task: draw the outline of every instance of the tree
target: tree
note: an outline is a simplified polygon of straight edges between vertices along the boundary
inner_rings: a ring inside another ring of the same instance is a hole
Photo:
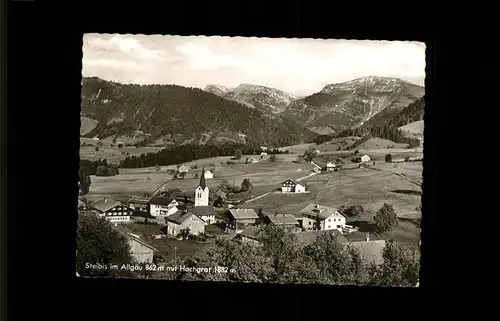
[[[238,160],[241,159],[242,155],[242,151],[239,149],[237,149],[234,153],[234,158]]]
[[[258,217],[259,217],[257,221],[258,223],[258,225],[260,225],[264,224],[265,220],[265,214],[262,208],[263,207],[259,207],[258,211],[257,212]]]
[[[118,149],[119,148],[123,148],[123,142],[122,144],[121,142],[117,144]]]
[[[108,168],[105,166],[99,166],[98,168],[97,166],[96,172],[96,176],[108,176]]]
[[[276,154],[271,154],[270,159],[271,162],[276,162],[277,159]]]
[[[343,207],[342,206],[341,211],[347,216],[352,218],[357,217],[363,213],[364,212],[364,208],[360,205],[351,205],[353,206]]]
[[[383,255],[384,263],[379,267],[373,267],[373,276],[370,285],[385,286],[403,286],[410,287],[415,286],[419,279],[420,263],[420,256],[418,250],[407,247],[403,247],[389,239],[383,251]]]
[[[241,185],[241,187],[240,191],[242,191],[242,192],[251,190],[251,189],[253,186],[249,179],[244,179]]]
[[[314,147],[309,147],[304,153],[305,159],[308,161],[312,161],[317,155],[317,149]]]
[[[355,150],[354,154],[357,155],[359,154],[359,150]]]
[[[77,272],[82,276],[133,276],[132,272],[125,270],[110,270],[109,266],[116,263],[119,267],[123,264],[133,264],[133,259],[130,253],[130,247],[125,236],[116,231],[108,221],[95,215],[94,213],[81,213],[78,220],[76,242],[77,240],[77,255],[76,259],[77,267]],[[92,268],[88,268],[86,264],[99,264],[103,266],[108,266],[108,269]]]
[[[115,135],[112,140],[112,143],[115,144],[117,140],[117,138]]]
[[[397,226],[398,224],[397,216],[394,209],[392,205],[385,203],[384,204],[374,217],[374,220],[378,231],[381,232],[389,231],[393,228]]]
[[[99,150],[99,146],[95,146],[95,151],[98,152]]]
[[[321,230],[321,220],[318,212],[316,215],[314,224],[315,230]]]
[[[385,162],[388,163],[392,163],[392,155],[390,154],[386,154],[385,158]]]
[[[351,285],[355,284],[359,285],[367,280],[366,269],[364,263],[356,249],[344,244],[339,243],[334,235],[329,233],[318,235],[315,242],[305,248],[305,252],[315,264],[319,271],[322,282],[329,284],[344,285]]]
[[[186,172],[179,172],[178,175],[179,178],[184,179],[186,175]]]
[[[194,177],[195,179],[199,178],[199,172],[195,172]]]
[[[190,234],[190,229],[189,227],[187,228],[180,230],[177,236],[177,237],[181,239],[185,239],[189,237],[191,233]]]

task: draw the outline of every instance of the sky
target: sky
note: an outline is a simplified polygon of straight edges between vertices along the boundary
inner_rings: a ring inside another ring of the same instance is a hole
[[[96,76],[105,80],[123,83],[146,84],[175,84],[183,86],[203,88],[212,84],[234,87],[244,83],[273,87],[295,95],[308,95],[321,90],[325,85],[347,81],[361,77],[373,75],[399,78],[424,87],[425,71],[425,44],[418,42],[388,41],[263,38],[186,36],[150,35],[84,34],[83,43],[83,77]]]

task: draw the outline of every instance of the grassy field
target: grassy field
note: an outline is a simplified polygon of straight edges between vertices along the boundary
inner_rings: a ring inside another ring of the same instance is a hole
[[[158,151],[162,149],[158,147],[142,147],[138,148],[132,147],[125,147],[119,148],[115,146],[111,148],[112,140],[101,140],[97,141],[89,138],[80,138],[80,143],[92,144],[94,146],[90,146],[80,147],[80,157],[83,159],[94,160],[103,158],[107,159],[108,163],[117,163],[124,159],[125,159],[127,152],[130,156],[135,155],[139,155],[143,153],[145,154]],[[99,142],[103,144],[96,153],[95,149],[95,145]]]
[[[318,175],[302,180],[308,184],[308,189],[312,193],[296,195],[271,194],[242,206],[257,210],[261,206],[265,212],[292,213],[297,213],[310,203],[316,203],[337,208],[343,205],[363,205],[366,214],[355,220],[354,225],[362,226],[361,230],[373,233],[373,216],[385,203],[392,204],[400,220],[400,225],[391,232],[385,233],[380,237],[387,239],[391,238],[408,245],[417,246],[420,236],[419,222],[422,214],[417,208],[420,204],[420,195],[400,193],[394,191],[419,191],[419,187],[390,172],[376,171],[361,168]],[[421,179],[422,167],[422,162],[399,163],[397,170],[409,176]],[[391,164],[381,164],[381,167],[391,167]]]

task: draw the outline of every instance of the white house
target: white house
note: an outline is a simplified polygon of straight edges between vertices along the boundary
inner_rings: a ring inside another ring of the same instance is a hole
[[[205,222],[208,224],[214,224],[216,220],[215,215],[215,211],[213,206],[197,206],[189,208],[188,207],[188,211],[193,214],[200,218]]]
[[[188,172],[189,170],[189,168],[188,167],[184,165],[180,165],[179,167],[178,165],[178,170],[180,173],[184,172]]]
[[[337,167],[337,165],[332,162],[328,162],[326,165],[326,171],[334,171]]]
[[[319,218],[320,224],[320,230],[337,230],[342,233],[345,228],[346,222],[346,218],[338,209],[331,207],[322,206],[318,204],[310,204],[299,212],[303,216],[297,220],[302,221],[302,227],[307,230],[311,230],[316,228],[315,224]]]
[[[194,205],[195,207],[200,206],[208,206],[209,204],[209,189],[205,181],[205,171],[203,167],[199,183],[195,190],[195,194],[194,196],[195,200]]]
[[[213,174],[210,170],[206,170],[205,173],[205,179],[213,179],[214,175]]]
[[[261,151],[260,156],[266,156],[269,155],[265,152],[262,152]]]
[[[174,214],[165,218],[167,222],[167,234],[174,236],[176,236],[184,229],[189,229],[190,233],[196,235],[204,232],[205,227],[207,223],[202,219],[194,214],[185,209],[186,210],[179,210]]]
[[[100,138],[96,137],[91,138],[96,141],[99,141],[99,139]]]
[[[282,193],[304,193],[305,191],[305,186],[299,183],[293,179],[288,179],[282,183],[282,187],[281,189]]]
[[[250,157],[246,159],[246,163],[248,164],[249,163],[258,163],[258,160],[257,159],[253,157]]]
[[[160,216],[168,216],[173,214],[178,211],[177,207],[179,204],[175,198],[157,196],[149,200],[150,214],[155,217]]]
[[[361,157],[361,162],[369,162],[371,160],[369,156],[367,155],[365,155]]]

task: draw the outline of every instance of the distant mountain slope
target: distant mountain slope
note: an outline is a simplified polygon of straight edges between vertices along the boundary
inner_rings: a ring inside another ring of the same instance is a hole
[[[93,130],[97,125],[98,122],[95,120],[91,119],[87,117],[81,117],[81,119],[80,134],[82,135],[86,134]]]
[[[86,137],[135,136],[139,133],[144,139],[142,145],[161,139],[166,143],[178,145],[186,143],[207,143],[218,144],[224,142],[233,142],[251,144],[262,144],[268,146],[278,146],[291,145],[312,140],[315,134],[291,121],[276,115],[268,117],[258,110],[248,108],[241,104],[221,97],[197,88],[190,88],[174,85],[137,85],[113,83],[95,77],[84,79],[82,90],[82,115],[98,121],[97,126],[87,133]]]
[[[226,87],[219,85],[209,85],[204,88],[205,92],[206,91],[214,94],[220,96],[224,96],[230,89]]]
[[[245,84],[240,84],[237,88],[225,91],[217,88],[221,86],[213,85],[207,86],[204,90],[218,94],[225,98],[240,102],[250,107],[254,107],[265,113],[277,114],[282,112],[294,101],[299,98],[296,96],[274,88],[259,85]]]
[[[411,103],[405,108],[382,121],[379,119],[376,121],[369,121],[359,127],[345,130],[338,134],[339,137],[356,136],[368,137],[369,136],[377,137],[391,140],[397,143],[404,143],[408,142],[411,146],[417,141],[422,142],[422,138],[413,137],[405,134],[401,129],[404,126],[412,123],[422,121],[421,125],[423,126],[423,122],[425,107],[424,97],[422,97]],[[325,141],[329,138],[327,136],[317,138],[321,141]]]
[[[283,116],[294,119],[308,128],[314,129],[316,127],[323,128],[328,127],[336,132],[362,125],[380,113],[384,119],[389,118],[416,100],[424,95],[424,88],[404,81],[400,79],[384,77],[369,76],[342,83],[327,85],[319,92],[304,98],[296,100],[283,111]]]

